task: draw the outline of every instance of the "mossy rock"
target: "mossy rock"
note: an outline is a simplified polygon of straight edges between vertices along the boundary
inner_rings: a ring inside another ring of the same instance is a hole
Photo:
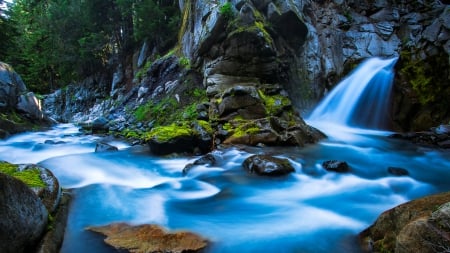
[[[61,189],[58,181],[51,171],[47,169],[34,164],[19,165],[11,164],[0,160],[0,173],[3,173],[13,177],[21,181],[27,185],[42,201],[45,206],[49,212],[53,212],[57,207],[59,203],[61,196]]]
[[[146,134],[144,138],[148,143],[152,153],[158,155],[165,155],[173,153],[206,153],[212,149],[212,138],[213,130],[207,121],[194,121],[192,122],[186,122],[178,124],[174,123],[170,125],[156,127]]]

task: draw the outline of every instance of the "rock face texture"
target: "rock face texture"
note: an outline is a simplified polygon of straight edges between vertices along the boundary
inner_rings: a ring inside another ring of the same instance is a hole
[[[48,212],[44,205],[38,196],[34,193],[22,182],[5,174],[0,173],[0,200],[0,214],[2,218],[0,220],[0,252],[10,253],[31,252],[41,238],[46,228],[48,220]]]
[[[113,71],[88,78],[80,84],[71,85],[48,96],[46,100],[47,113],[61,121],[88,121],[103,116],[110,122],[112,130],[123,130],[139,122],[129,113],[151,101],[158,103],[165,98],[175,99],[177,105],[184,106],[192,102],[192,95],[188,91],[197,88],[206,90],[208,99],[198,109],[202,120],[216,121],[219,143],[234,143],[276,145],[297,145],[316,141],[321,136],[307,127],[293,109],[298,109],[302,112],[310,108],[362,60],[371,57],[399,57],[397,64],[392,121],[396,131],[422,130],[450,121],[450,116],[448,100],[450,67],[448,59],[450,54],[449,5],[437,0],[420,1],[412,4],[389,0],[371,1],[342,1],[282,0],[248,1],[239,0],[225,1],[188,0],[180,2],[182,16],[178,43],[175,54],[157,58],[145,44],[134,56],[112,67]],[[148,119],[133,130],[148,131],[155,125]]]
[[[268,176],[280,176],[295,172],[295,170],[288,160],[274,157],[266,155],[253,155],[246,159],[243,164],[244,168],[251,173],[255,173],[259,175]]]
[[[450,214],[450,192],[429,196],[406,203],[389,210],[380,215],[374,224],[360,233],[360,241],[363,248],[367,252],[396,252],[400,253],[413,252],[422,252],[426,253],[437,252],[447,252],[450,247],[450,228],[449,224]]]
[[[184,252],[200,252],[207,247],[208,243],[205,239],[195,234],[188,232],[167,233],[164,229],[156,225],[145,225],[133,226],[122,223],[118,223],[100,227],[89,227],[88,230],[102,234],[106,236],[105,242],[118,250],[135,253],[154,252],[165,252],[169,253]]]
[[[27,130],[32,128],[31,123],[45,124],[48,123],[47,119],[44,115],[41,109],[41,102],[33,93],[28,91],[20,76],[14,71],[12,67],[5,63],[0,62],[0,138],[3,138],[11,134]]]

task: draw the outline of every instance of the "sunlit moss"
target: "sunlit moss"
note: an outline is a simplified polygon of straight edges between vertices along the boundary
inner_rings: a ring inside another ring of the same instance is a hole
[[[192,136],[194,133],[190,126],[185,124],[177,124],[173,123],[173,124],[165,126],[161,126],[153,128],[152,130],[145,135],[144,139],[147,141],[153,139],[154,139],[159,142],[165,142],[170,140],[176,138],[184,136],[189,137],[187,136]]]
[[[263,100],[268,114],[271,115],[276,115],[280,113],[287,107],[291,106],[291,102],[289,98],[279,94],[273,95],[266,95],[260,90],[259,89],[259,94],[260,96]]]
[[[18,166],[4,162],[0,162],[0,172],[11,176],[16,178],[20,180],[30,187],[44,187],[46,186],[44,182],[42,180],[40,176],[40,170],[36,168],[24,170],[25,171],[19,171],[17,170]]]

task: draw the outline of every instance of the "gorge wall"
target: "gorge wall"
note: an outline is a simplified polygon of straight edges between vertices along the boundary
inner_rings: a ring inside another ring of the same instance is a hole
[[[103,116],[114,122],[118,129],[123,128],[134,120],[130,112],[151,100],[157,101],[166,96],[178,96],[177,101],[182,104],[190,98],[183,96],[183,90],[197,88],[205,89],[212,105],[209,116],[225,117],[224,107],[221,103],[225,93],[232,91],[234,87],[254,87],[265,92],[289,97],[293,105],[304,114],[345,75],[364,59],[371,57],[399,57],[395,86],[392,121],[394,130],[422,130],[449,121],[450,117],[448,97],[450,93],[449,75],[450,35],[450,6],[439,1],[417,1],[413,2],[380,0],[373,1],[247,0],[220,1],[198,0],[180,1],[182,17],[178,44],[172,52],[158,59],[145,44],[134,56],[112,66],[114,74],[106,74],[91,78],[79,85],[72,86],[48,96],[46,102],[47,112],[59,121],[83,121]],[[232,111],[245,118],[245,111],[235,107]]]

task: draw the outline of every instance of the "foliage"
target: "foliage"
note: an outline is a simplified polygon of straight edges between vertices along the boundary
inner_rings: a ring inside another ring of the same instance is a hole
[[[414,59],[412,53],[408,51],[402,51],[401,54],[400,69],[400,73],[404,79],[408,82],[416,93],[421,104],[437,103],[442,104],[443,109],[448,108],[448,97],[450,94],[450,86],[447,78],[449,74],[448,65],[448,58],[445,56],[437,56],[431,57],[425,61]],[[436,69],[435,66],[441,66],[441,69]]]
[[[143,67],[137,71],[136,76],[136,78],[141,79],[147,71],[148,71],[152,64],[152,61],[148,60],[147,60]]]
[[[99,0],[82,1],[36,0],[16,0],[11,7],[8,19],[1,15],[0,24],[0,32],[1,46],[8,47],[5,51],[1,47],[0,56],[6,56],[6,61],[13,65],[31,90],[44,94],[54,89],[59,88],[74,80],[78,80],[107,68],[111,58],[115,55],[120,57],[129,53],[137,43],[146,40],[152,46],[164,47],[170,43],[175,44],[179,19],[178,1],[172,0]]]
[[[232,4],[231,2],[226,2],[219,8],[219,12],[225,19],[230,20],[234,17],[233,9]]]
[[[266,95],[260,90],[259,89],[259,94],[263,101],[266,108],[267,113],[270,115],[277,115],[282,112],[284,108],[291,106],[291,102],[289,98],[285,96],[279,94],[273,95],[272,96]]]
[[[43,187],[47,186],[45,184],[40,177],[40,170],[36,168],[24,170],[25,171],[18,171],[18,166],[4,162],[0,162],[0,172],[14,177],[20,180],[26,184],[30,187]]]
[[[170,116],[174,114],[178,108],[178,103],[176,99],[171,97],[167,97],[156,103],[151,101],[137,108],[134,114],[138,121],[155,120],[156,125],[163,125],[172,119]]]
[[[185,57],[181,57],[179,60],[179,64],[186,69],[190,69],[190,62],[189,58]]]

